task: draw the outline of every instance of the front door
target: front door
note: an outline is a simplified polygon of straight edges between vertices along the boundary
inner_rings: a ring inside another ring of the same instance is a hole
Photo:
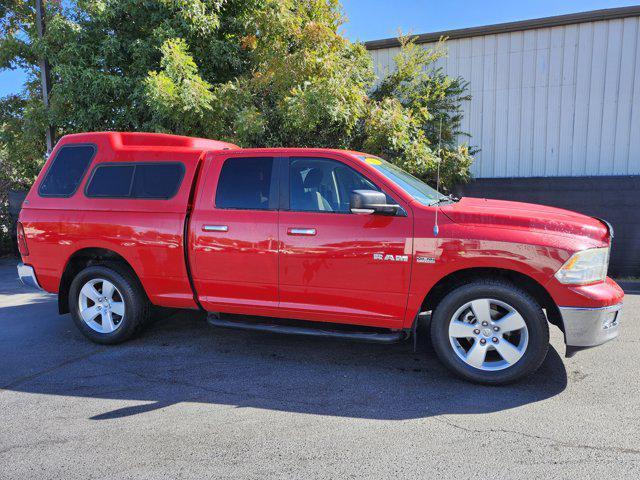
[[[200,199],[191,222],[191,246],[190,262],[195,287],[202,305],[206,310],[232,313],[275,314],[278,302],[278,221],[275,159],[270,157],[253,157],[231,156],[227,158],[214,157],[208,167]]]
[[[306,157],[289,159],[287,171],[283,171],[284,184],[281,189],[288,194],[280,213],[279,237],[281,242],[279,267],[280,309],[289,316],[311,320],[400,328],[405,315],[412,261],[412,220],[408,209],[395,216],[352,214],[349,207],[350,193],[357,189],[381,189],[345,162],[335,159]]]

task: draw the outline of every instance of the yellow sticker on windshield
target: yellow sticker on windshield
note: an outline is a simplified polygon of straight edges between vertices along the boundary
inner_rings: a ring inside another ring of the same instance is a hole
[[[373,165],[382,165],[382,161],[379,159],[372,157],[366,157],[365,160],[366,163]]]

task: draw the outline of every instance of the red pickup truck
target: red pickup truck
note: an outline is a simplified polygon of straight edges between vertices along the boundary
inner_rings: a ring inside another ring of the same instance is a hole
[[[57,294],[60,314],[70,312],[79,329],[93,341],[112,345],[132,337],[149,318],[151,305],[207,311],[210,323],[217,326],[338,337],[376,342],[393,342],[415,335],[419,313],[429,312],[431,341],[439,358],[453,372],[471,381],[492,384],[511,382],[537,369],[547,354],[550,322],[563,330],[568,353],[607,342],[617,335],[624,292],[606,275],[613,232],[608,222],[568,211],[531,204],[445,196],[385,160],[360,152],[305,148],[244,149],[219,141],[159,134],[106,132],[69,135],[60,140],[25,200],[18,223],[18,243],[23,262],[17,267],[22,282]]]

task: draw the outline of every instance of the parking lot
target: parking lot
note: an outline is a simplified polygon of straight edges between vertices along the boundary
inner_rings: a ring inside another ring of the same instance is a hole
[[[213,329],[196,313],[164,314],[138,339],[115,347],[97,346],[83,338],[68,315],[58,317],[55,297],[31,291],[17,283],[14,262],[1,261],[0,272],[0,479],[50,478],[356,478],[628,478],[640,476],[640,391],[638,354],[640,343],[640,295],[627,295],[620,339],[566,360],[560,331],[552,329],[552,348],[540,371],[523,382],[506,387],[478,387],[453,378],[438,362],[425,339],[414,354],[410,342],[389,346]]]

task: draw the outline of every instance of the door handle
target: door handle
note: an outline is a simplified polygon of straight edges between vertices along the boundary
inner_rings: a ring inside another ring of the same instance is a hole
[[[301,235],[312,236],[316,235],[317,232],[315,228],[288,228],[287,233],[289,235]]]
[[[228,226],[226,225],[202,225],[202,230],[206,232],[227,232],[228,230]]]

